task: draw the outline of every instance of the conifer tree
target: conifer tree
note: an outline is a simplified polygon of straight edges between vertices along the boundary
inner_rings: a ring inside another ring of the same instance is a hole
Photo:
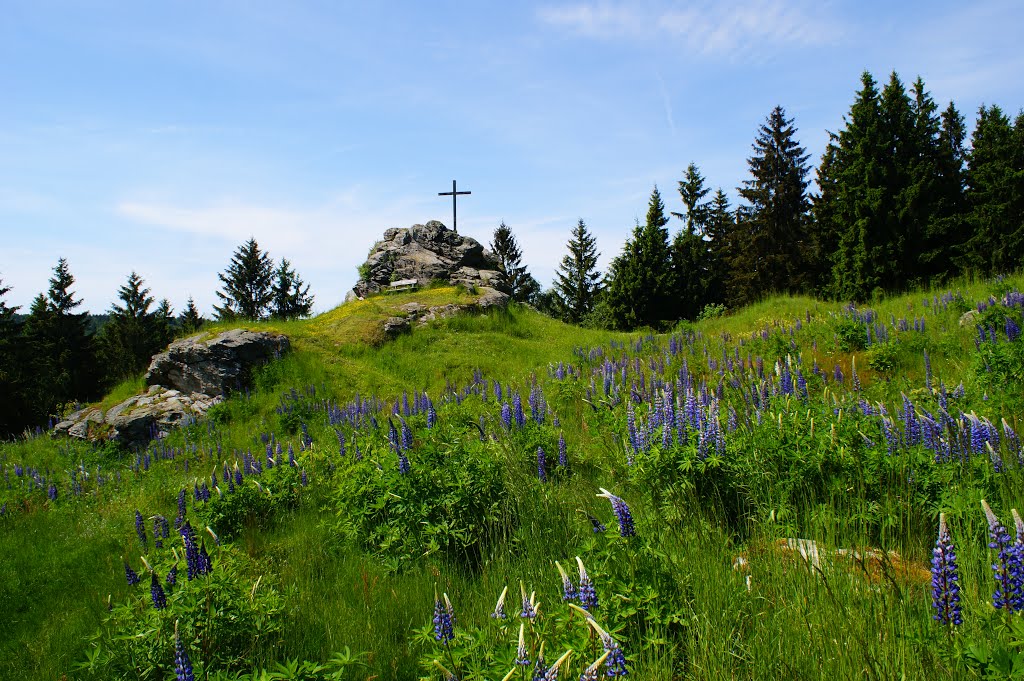
[[[735,244],[731,267],[732,273],[743,275],[734,278],[735,285],[731,293],[735,305],[750,302],[770,291],[799,291],[807,286],[804,265],[809,244],[807,227],[809,206],[807,153],[796,140],[793,119],[787,119],[781,106],[776,106],[760,129],[753,146],[754,154],[748,161],[751,177],[738,192],[750,204],[745,207],[741,240]]]
[[[226,271],[218,275],[224,289],[216,293],[223,302],[215,310],[219,319],[229,319],[238,318],[256,320],[263,318],[272,300],[273,263],[268,254],[260,250],[255,238],[251,238],[236,250]]]
[[[178,324],[184,334],[188,335],[194,333],[200,329],[205,322],[205,320],[199,312],[195,305],[193,298],[190,296],[187,300],[186,305],[178,320]]]
[[[509,227],[502,221],[494,233],[490,248],[493,254],[497,257],[499,270],[504,274],[511,298],[518,302],[527,302],[540,291],[539,285],[529,272],[527,266],[522,264],[522,253],[515,237]]]
[[[20,329],[14,317],[19,306],[8,307],[4,298],[11,289],[0,280],[0,440],[12,434],[23,426],[25,397],[23,393],[22,376],[18,338]]]
[[[977,122],[973,135],[966,173],[969,235],[963,246],[961,260],[964,267],[986,274],[1001,274],[1019,268],[1024,254],[1024,116],[1018,116],[1013,126],[998,106],[980,107]]]
[[[123,304],[113,304],[109,313],[109,320],[98,337],[100,353],[109,381],[116,382],[137,375],[147,367],[152,356],[161,346],[157,319],[150,309],[154,301],[140,276],[134,270],[129,276],[127,282],[119,288],[118,297]]]
[[[569,252],[561,261],[554,286],[556,299],[555,308],[563,321],[578,324],[593,310],[600,287],[600,273],[596,267],[599,254],[596,250],[596,239],[589,233],[583,220],[579,219],[577,225],[572,231],[567,247]]]
[[[154,317],[157,334],[157,339],[158,349],[162,349],[173,340],[175,334],[176,322],[173,310],[170,301],[163,297],[154,311]]]
[[[660,327],[663,322],[674,318],[675,310],[669,307],[674,286],[672,280],[670,246],[665,225],[669,222],[660,193],[655,186],[650,199],[645,225],[634,227],[633,238],[627,241],[622,252],[612,263],[606,301],[614,324],[619,329],[631,329],[640,326]]]
[[[708,218],[710,208],[705,198],[712,191],[704,185],[705,180],[695,163],[691,162],[686,169],[683,180],[679,181],[678,186],[679,193],[685,209],[683,213],[673,212],[673,216],[685,222],[686,231],[703,236],[705,224]]]
[[[735,229],[735,218],[728,197],[722,189],[718,187],[709,206],[705,232],[708,242],[707,284],[705,288],[706,304],[723,304],[727,298],[726,289],[728,285],[729,263]]]
[[[309,285],[304,283],[287,259],[282,258],[279,266],[275,271],[270,310],[270,318],[285,320],[296,319],[309,316],[312,312],[313,298],[309,293]]]
[[[672,300],[675,318],[694,319],[707,302],[711,287],[710,252],[708,243],[704,237],[711,209],[705,198],[711,191],[704,184],[704,179],[695,163],[691,162],[686,169],[683,180],[678,183],[679,194],[684,205],[684,212],[673,212],[672,215],[684,221],[684,226],[673,239],[671,246],[671,266],[673,290]]]

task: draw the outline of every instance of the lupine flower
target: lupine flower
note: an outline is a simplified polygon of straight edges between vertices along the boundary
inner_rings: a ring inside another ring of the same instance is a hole
[[[139,510],[135,510],[135,530],[144,548],[147,544],[147,536],[145,531],[144,520],[142,515]]]
[[[562,580],[563,592],[562,601],[572,601],[577,599],[578,593],[569,576],[557,560],[555,564],[560,574]]]
[[[409,473],[411,469],[411,465],[409,460],[404,451],[399,450],[398,454],[399,464],[398,468],[400,473],[404,475]]]
[[[503,589],[497,600],[494,610],[490,616],[495,619],[503,620],[507,618],[507,615],[505,611],[505,601],[507,594],[507,586],[503,588]]]
[[[435,591],[434,615],[433,618],[435,640],[446,643],[454,639],[454,631],[453,614],[446,595],[444,604],[437,596]]]
[[[588,618],[588,622],[601,639],[603,647],[608,656],[606,662],[607,667],[606,676],[611,677],[624,676],[628,675],[627,663],[623,653],[617,641],[607,632],[601,628],[593,618]]]
[[[544,653],[544,642],[542,642],[536,659],[534,663],[534,668],[532,678],[533,681],[544,681],[547,670]]]
[[[588,514],[588,519],[590,520],[592,527],[592,531],[595,533],[602,533],[606,531],[606,527],[600,520],[593,516]]]
[[[526,619],[533,619],[537,617],[537,612],[533,602],[532,598],[528,598],[525,589],[523,582],[521,580],[520,584],[521,588],[522,604],[521,611],[519,617]]]
[[[160,610],[167,607],[167,603],[166,596],[160,582],[156,572],[155,571],[151,573],[151,598],[155,609]]]
[[[1019,337],[1021,332],[1020,328],[1012,318],[1006,316],[1005,331],[1009,341],[1011,342],[1015,341]]]
[[[982,506],[989,524],[989,532],[991,539],[989,548],[997,550],[997,562],[992,564],[996,587],[993,593],[993,606],[997,609],[1012,610],[1013,602],[1021,590],[1021,573],[1020,556],[1013,546],[1008,532],[986,501],[982,500]]]
[[[558,466],[562,468],[567,472],[569,471],[569,464],[567,454],[567,445],[563,433],[560,432],[558,443]]]
[[[124,564],[126,579],[129,586],[134,586],[138,584],[141,580],[138,574],[132,569],[126,560]]]
[[[521,622],[520,627],[515,664],[519,666],[529,666],[531,663],[525,643],[524,630],[525,632],[525,624]]]
[[[538,447],[537,452],[537,465],[538,477],[541,482],[547,482],[546,465],[546,456],[542,447]]]
[[[960,626],[962,622],[958,568],[953,543],[943,514],[940,514],[938,536],[933,550],[932,567],[932,581],[933,607],[937,610],[933,618],[942,624]]]
[[[455,674],[442,665],[439,661],[435,659],[433,663],[442,673],[442,677],[444,681],[458,681],[458,680]]]
[[[48,488],[47,494],[50,501],[54,502],[58,499],[58,494],[57,489],[55,484],[51,483]]]
[[[1012,516],[1014,520],[1016,535],[1015,541],[1012,547],[1016,557],[1015,565],[1016,571],[1014,582],[1014,590],[1011,596],[1011,608],[1015,613],[1024,610],[1024,521],[1016,509],[1011,509]]]
[[[501,409],[501,415],[500,415],[503,426],[506,430],[511,430],[512,415],[512,411],[510,406],[507,402],[503,402]]]
[[[175,626],[175,665],[176,681],[195,681],[192,666],[185,647],[181,640],[178,629],[178,624],[176,621]]]
[[[165,582],[170,586],[175,586],[176,582],[178,567],[176,562],[171,568],[168,573]]]
[[[558,677],[559,669],[572,653],[572,650],[568,650],[553,664],[545,670],[540,678],[543,681],[557,681]],[[538,678],[535,671],[534,679]]]
[[[600,487],[602,493],[596,496],[607,498],[611,503],[619,524],[621,537],[627,537],[636,535],[634,522],[630,511],[627,505],[622,499]]]
[[[591,612],[598,607],[599,603],[594,585],[583,564],[581,558],[577,556],[576,559],[579,572],[579,587],[577,593],[580,603],[584,610]]]
[[[583,672],[580,677],[580,681],[596,681],[600,678],[599,671],[601,667],[609,656],[610,652],[606,651]]]

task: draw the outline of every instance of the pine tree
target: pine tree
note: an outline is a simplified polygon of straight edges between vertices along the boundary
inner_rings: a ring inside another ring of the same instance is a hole
[[[711,190],[705,186],[705,180],[695,163],[691,162],[686,169],[683,180],[679,181],[678,186],[679,193],[685,209],[683,213],[673,212],[672,215],[686,223],[685,227],[686,231],[703,236],[710,209],[709,203],[704,200]]]
[[[124,305],[113,304],[109,313],[109,321],[99,335],[99,349],[110,382],[120,381],[139,374],[148,366],[151,356],[161,347],[157,321],[150,308],[154,301],[148,288],[144,288],[142,279],[134,270],[129,276],[127,282],[119,288],[118,297]]]
[[[269,255],[261,251],[255,239],[251,238],[236,250],[226,271],[218,275],[224,290],[216,292],[223,304],[215,307],[218,318],[223,320],[237,318],[252,320],[258,320],[263,318],[271,302],[274,267]]]
[[[502,221],[494,233],[492,241],[489,247],[498,260],[499,271],[503,273],[512,299],[519,302],[528,302],[530,298],[539,292],[539,285],[529,272],[527,266],[522,264],[522,253],[510,228]]]
[[[169,300],[163,297],[154,311],[154,317],[157,334],[158,349],[162,349],[173,340],[176,330],[176,322],[173,309]]]
[[[622,252],[611,264],[607,296],[607,302],[614,325],[621,329],[631,329],[640,326],[660,327],[663,322],[674,318],[675,310],[671,309],[670,304],[673,288],[670,247],[668,241],[668,233],[665,226],[669,221],[659,192],[656,186],[651,194],[645,226],[635,226],[632,239],[627,241]]]
[[[723,304],[727,298],[729,263],[735,232],[735,218],[727,196],[722,189],[718,188],[709,206],[705,232],[707,239],[708,260],[706,269],[705,304]]]
[[[596,250],[596,239],[589,233],[583,220],[579,219],[577,225],[572,231],[567,247],[569,252],[561,261],[554,286],[556,298],[555,308],[561,318],[566,322],[578,324],[593,310],[600,288],[600,273],[596,267],[599,254]]]
[[[18,338],[20,330],[14,316],[19,306],[8,307],[4,298],[11,289],[0,280],[0,440],[25,426],[24,413],[25,396],[23,392],[21,364],[18,360],[20,353]]]
[[[307,317],[311,314],[313,305],[313,298],[309,293],[309,286],[304,283],[287,259],[282,258],[281,262],[275,273],[270,310],[270,318],[285,320]]]
[[[672,279],[674,287],[673,305],[675,318],[696,319],[708,300],[708,274],[709,254],[708,243],[694,228],[688,220],[688,224],[677,233],[671,244],[671,261]]]
[[[998,106],[980,107],[968,161],[967,176],[967,200],[969,212],[966,218],[970,233],[963,246],[961,260],[963,266],[986,274],[1000,274],[1018,269],[1024,255],[1024,116],[1018,116],[1013,126]]]
[[[205,322],[205,320],[201,315],[195,305],[193,298],[190,296],[187,300],[185,308],[179,317],[178,324],[184,334],[188,335],[193,334],[200,329]]]
[[[760,128],[753,147],[754,154],[748,161],[751,177],[738,192],[749,204],[744,211],[742,240],[736,244],[731,268],[734,273],[742,272],[744,276],[735,278],[737,284],[732,292],[733,302],[739,304],[750,302],[771,291],[800,291],[808,285],[804,264],[809,247],[807,226],[809,206],[807,153],[794,138],[796,132],[792,119],[786,119],[783,108],[777,105]]]

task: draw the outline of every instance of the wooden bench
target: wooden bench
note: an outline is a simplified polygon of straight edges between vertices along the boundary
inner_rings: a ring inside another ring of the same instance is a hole
[[[415,291],[418,285],[418,279],[406,279],[404,280],[399,280],[392,282],[387,290],[388,293],[394,293],[406,291]]]

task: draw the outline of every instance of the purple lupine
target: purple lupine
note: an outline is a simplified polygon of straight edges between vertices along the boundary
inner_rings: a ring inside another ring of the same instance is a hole
[[[156,572],[154,570],[151,575],[151,597],[154,608],[158,610],[166,609],[167,605],[167,601],[166,596]]]
[[[957,626],[962,625],[959,579],[957,561],[953,544],[946,522],[944,513],[940,514],[938,536],[933,550],[932,567],[932,584],[933,606],[937,611],[933,618],[942,624]]]
[[[924,359],[925,375],[925,387],[930,393],[932,389],[932,370],[930,358],[926,348],[923,352]]]
[[[595,534],[598,533],[602,533],[606,531],[606,526],[597,518],[593,516],[588,514],[588,518],[590,521],[592,526],[592,530]]]
[[[426,425],[428,429],[432,429],[437,424],[437,413],[432,401],[428,398],[426,398],[427,407],[426,414]]]
[[[1005,331],[1009,341],[1012,342],[1016,341],[1021,332],[1020,328],[1012,318],[1006,316]]]
[[[175,667],[176,681],[195,681],[192,665],[184,645],[180,639],[177,621],[175,624]]]
[[[537,467],[538,477],[541,482],[547,482],[546,465],[546,455],[542,447],[538,447],[537,452]]]
[[[518,617],[525,619],[535,619],[537,616],[537,612],[532,599],[527,596],[522,580],[520,583],[521,589],[521,611]]]
[[[131,567],[127,561],[125,561],[124,565],[126,580],[129,586],[134,586],[138,584],[141,580],[139,576]]]
[[[398,468],[400,474],[404,475],[409,473],[411,469],[411,465],[410,461],[403,450],[398,450],[398,461],[399,459]]]
[[[407,450],[411,449],[413,444],[413,437],[411,429],[404,418],[400,418],[401,428],[401,435],[402,449]]]
[[[610,502],[619,524],[620,530],[621,537],[630,537],[636,534],[634,521],[627,504],[619,497],[600,487],[601,493],[596,496],[607,498]]]
[[[147,537],[143,517],[139,510],[135,510],[135,529],[141,543],[145,548],[147,545]]]
[[[185,521],[186,513],[186,496],[185,489],[181,488],[178,494],[177,500],[178,514],[175,521],[175,525],[176,529],[179,529]]]
[[[562,598],[563,601],[575,601],[578,597],[578,592],[571,579],[559,562],[557,560],[555,564],[561,576],[563,593]]]
[[[997,561],[992,566],[996,587],[993,593],[993,607],[997,609],[1004,609],[1011,611],[1015,597],[1021,589],[1021,572],[1020,557],[1011,543],[1010,535],[986,501],[981,501],[989,526],[990,541],[989,548],[997,550]]]
[[[189,523],[187,521],[180,527],[180,533],[183,542],[186,562],[188,581],[195,579],[200,574],[202,574],[201,569],[199,553],[196,543],[195,536]]]
[[[505,609],[505,601],[508,589],[506,585],[499,596],[494,609],[490,616],[492,619],[505,620],[507,616]]]
[[[577,555],[576,559],[579,572],[579,586],[577,592],[580,604],[584,610],[591,612],[598,607],[599,603],[595,587],[592,580],[586,570],[581,559]]]
[[[510,405],[506,402],[502,402],[500,417],[505,430],[510,430],[512,421],[512,411]]]
[[[518,666],[529,666],[531,662],[525,642],[525,623],[521,622],[518,641],[515,664]]]
[[[51,502],[56,502],[58,497],[57,488],[55,484],[51,483],[48,488],[47,493],[48,497]]]
[[[168,573],[165,581],[168,585],[172,587],[176,585],[176,581],[178,568],[178,564],[176,562],[171,568]]]
[[[454,625],[449,602],[446,608],[447,598],[445,596],[445,604],[435,593],[434,612],[433,620],[434,628],[434,636],[436,641],[446,643],[454,639]]]
[[[1011,597],[1011,610],[1018,612],[1024,611],[1024,521],[1016,509],[1010,509],[1014,520],[1016,536],[1012,549],[1015,555],[1015,573],[1013,579],[1014,588]]]
[[[611,678],[619,676],[624,676],[628,675],[627,663],[623,652],[617,641],[606,631],[601,628],[593,618],[588,618],[587,622],[595,631],[601,640],[603,648],[608,657],[605,662],[607,669],[606,676]]]
[[[163,548],[161,529],[161,522],[162,516],[157,515],[153,517],[153,530],[154,546],[157,550]]]
[[[558,466],[565,470],[567,473],[569,470],[569,463],[567,455],[567,445],[563,434],[560,431],[558,443]]]

